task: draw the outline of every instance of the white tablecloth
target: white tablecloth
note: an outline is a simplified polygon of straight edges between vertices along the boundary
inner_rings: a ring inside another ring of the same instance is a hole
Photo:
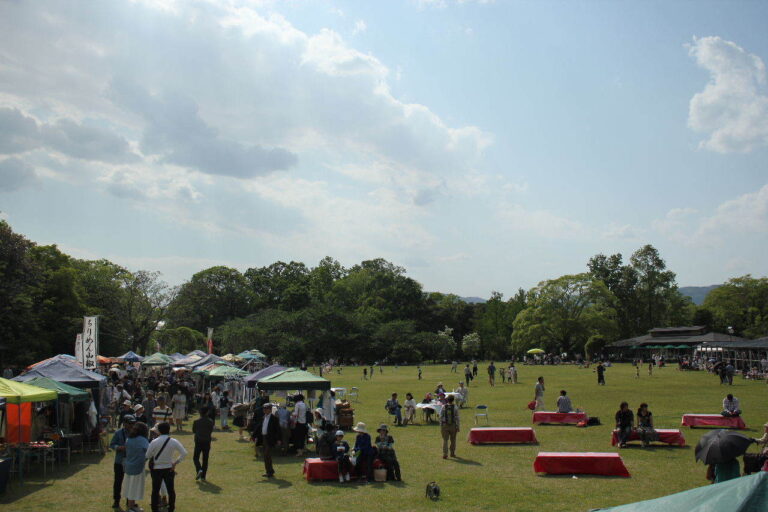
[[[420,403],[416,404],[416,409],[432,409],[438,416],[443,406],[438,403],[433,402],[428,404]]]

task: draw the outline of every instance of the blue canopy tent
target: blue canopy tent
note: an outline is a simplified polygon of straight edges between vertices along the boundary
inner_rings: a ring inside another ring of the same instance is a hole
[[[120,356],[117,358],[122,359],[127,362],[141,362],[145,359],[141,356],[140,356],[132,351],[129,351],[124,354]]]

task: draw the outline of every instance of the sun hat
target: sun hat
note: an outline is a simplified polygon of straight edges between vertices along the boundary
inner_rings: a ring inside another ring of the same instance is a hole
[[[341,430],[337,430],[335,434],[335,436],[344,436],[344,432]]]
[[[131,406],[133,405],[131,401],[126,399],[123,403],[123,405],[127,405]]]
[[[134,411],[137,412],[142,409],[144,409],[143,405],[139,404],[136,404],[133,408]]]
[[[361,433],[368,433],[367,430],[366,424],[362,422],[358,422],[356,426],[356,427],[353,428],[353,431]]]
[[[379,432],[383,430],[388,432],[388,426],[385,424],[381,424],[377,430],[377,432]]]

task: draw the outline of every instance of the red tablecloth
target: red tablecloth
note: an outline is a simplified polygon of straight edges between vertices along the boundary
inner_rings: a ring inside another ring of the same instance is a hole
[[[684,437],[679,429],[655,429],[659,436],[659,442],[681,446],[685,446],[686,442]],[[618,430],[613,430],[611,442],[614,447],[618,444]],[[639,435],[633,429],[633,431],[629,438],[629,441],[640,440]]]
[[[615,476],[630,477],[629,473],[618,453],[574,452],[540,452],[534,462],[534,469],[535,473],[558,474],[589,474],[607,476]]]
[[[533,413],[533,424],[545,424],[549,423],[556,424],[576,424],[582,421],[586,422],[588,418],[586,413],[578,413],[574,412],[570,413],[563,413],[553,412],[539,411]]]
[[[691,427],[706,426],[716,426],[726,428],[745,429],[747,428],[745,423],[741,417],[724,417],[719,414],[684,414],[682,418],[682,425]]]
[[[507,443],[538,443],[534,430],[527,427],[514,427],[495,428],[472,428],[469,433],[468,438],[468,442],[472,444]]]
[[[336,460],[322,460],[318,458],[307,458],[304,463],[303,470],[307,480],[334,480],[338,479],[338,466]]]

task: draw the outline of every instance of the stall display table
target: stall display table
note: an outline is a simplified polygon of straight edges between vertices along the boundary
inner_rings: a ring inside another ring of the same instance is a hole
[[[691,428],[703,426],[715,426],[723,428],[731,428],[743,430],[747,428],[745,423],[741,417],[724,417],[719,414],[683,414],[681,425],[691,427]]]
[[[686,442],[684,437],[679,429],[656,429],[656,431],[659,436],[658,442],[680,446],[685,446]],[[614,430],[612,433],[611,444],[614,446],[618,445],[618,431]],[[637,432],[633,429],[628,441],[639,441],[640,437]]]
[[[423,419],[424,417],[425,410],[429,409],[433,411],[434,413],[433,419],[438,419],[442,409],[442,405],[436,402],[426,404],[422,403],[416,403],[416,409],[421,410]]]
[[[556,474],[585,474],[607,476],[631,477],[618,453],[582,452],[540,452],[534,462],[534,469],[535,473]]]
[[[308,458],[304,460],[303,473],[306,477],[307,481],[314,480],[338,480],[338,463],[334,460],[323,460],[319,458]]]
[[[474,445],[483,444],[518,443],[538,443],[534,429],[527,427],[487,427],[485,428],[472,428],[469,433],[468,438],[468,442]]]
[[[541,411],[533,412],[533,424],[577,424],[581,422],[587,422],[588,418],[587,414],[582,412],[576,412],[564,413]]]

